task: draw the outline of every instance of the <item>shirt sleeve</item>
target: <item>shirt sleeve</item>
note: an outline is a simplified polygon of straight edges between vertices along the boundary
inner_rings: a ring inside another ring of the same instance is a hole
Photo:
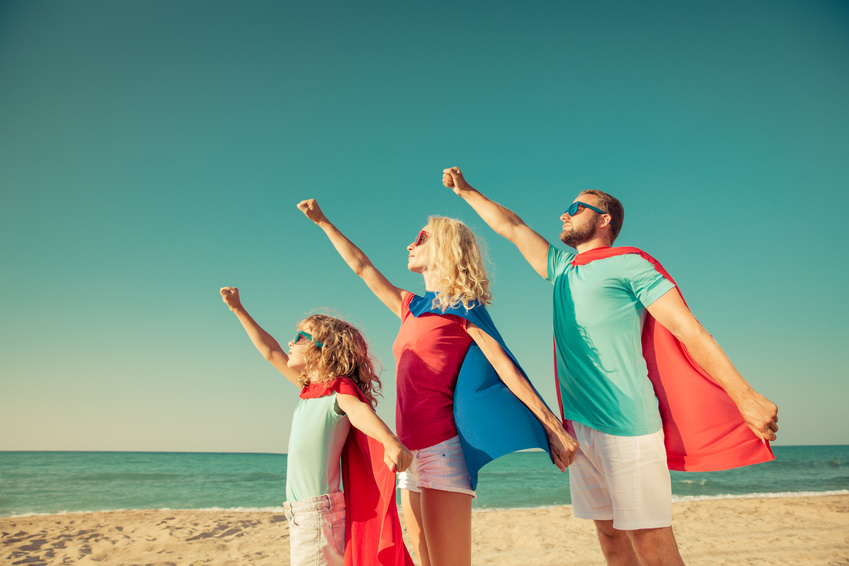
[[[559,274],[564,272],[568,264],[574,259],[575,254],[555,248],[553,245],[549,244],[547,263],[547,273],[546,280],[551,282],[553,284]]]
[[[636,297],[646,308],[676,286],[667,279],[648,261],[637,254],[628,254],[624,256],[622,279],[630,288]]]
[[[406,294],[402,300],[401,318],[402,322],[411,314],[410,309],[410,305],[412,301],[416,296],[415,294],[407,291]]]

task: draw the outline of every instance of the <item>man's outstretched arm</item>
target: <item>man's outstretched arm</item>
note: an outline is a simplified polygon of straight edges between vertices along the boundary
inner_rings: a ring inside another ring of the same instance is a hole
[[[775,441],[778,428],[778,408],[774,403],[753,389],[734,367],[730,360],[713,338],[696,319],[689,310],[677,290],[672,289],[646,308],[650,314],[684,344],[694,361],[712,377],[729,395],[736,404],[746,423],[760,439]]]
[[[458,167],[443,170],[443,184],[465,200],[495,232],[511,241],[519,250],[528,262],[541,277],[547,277],[547,263],[549,242],[526,225],[519,216],[512,211],[488,198],[467,183]]]

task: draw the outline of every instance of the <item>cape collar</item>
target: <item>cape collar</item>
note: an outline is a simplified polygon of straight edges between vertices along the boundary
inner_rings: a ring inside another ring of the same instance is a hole
[[[312,382],[307,386],[302,389],[299,395],[301,399],[313,399],[318,398],[332,394],[334,392],[333,385],[337,380],[334,381],[326,385],[322,383]]]
[[[642,254],[643,253],[640,249],[633,247],[612,247],[606,246],[593,249],[576,255],[571,263],[574,266],[584,265],[598,259],[602,259],[619,255],[634,253]]]

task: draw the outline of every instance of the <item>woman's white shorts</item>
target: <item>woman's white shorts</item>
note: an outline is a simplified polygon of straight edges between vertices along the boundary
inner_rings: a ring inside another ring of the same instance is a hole
[[[475,492],[471,487],[471,480],[467,469],[458,437],[456,436],[446,441],[420,450],[413,450],[414,460],[410,467],[404,472],[398,474],[398,487],[404,489],[415,492],[420,492],[422,488],[434,489],[442,491],[464,493],[475,497]]]

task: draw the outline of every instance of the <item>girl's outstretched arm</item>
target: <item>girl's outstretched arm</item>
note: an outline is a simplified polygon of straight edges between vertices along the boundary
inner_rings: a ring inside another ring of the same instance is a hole
[[[234,287],[224,287],[219,290],[223,300],[240,321],[254,345],[262,356],[268,361],[290,381],[295,385],[300,387],[298,382],[300,375],[298,371],[289,368],[287,355],[276,340],[256,323],[241,304],[238,289]]]
[[[337,401],[339,408],[347,414],[352,425],[363,433],[380,442],[384,447],[384,461],[389,469],[394,472],[403,472],[412,464],[413,455],[392,432],[389,428],[374,412],[369,406],[352,395],[342,394],[337,394]]]
[[[528,380],[519,370],[497,341],[488,334],[469,321],[466,328],[469,334],[482,351],[501,379],[514,395],[527,406],[543,426],[548,440],[552,458],[555,464],[562,472],[571,464],[579,447],[578,442],[569,435],[563,427],[561,422],[548,408],[538,395]]]
[[[315,199],[308,199],[300,202],[297,206],[307,217],[323,229],[337,251],[355,273],[360,276],[376,296],[394,313],[400,318],[403,298],[406,291],[391,284],[374,266],[367,256],[335,227],[327,218],[321,210]]]

